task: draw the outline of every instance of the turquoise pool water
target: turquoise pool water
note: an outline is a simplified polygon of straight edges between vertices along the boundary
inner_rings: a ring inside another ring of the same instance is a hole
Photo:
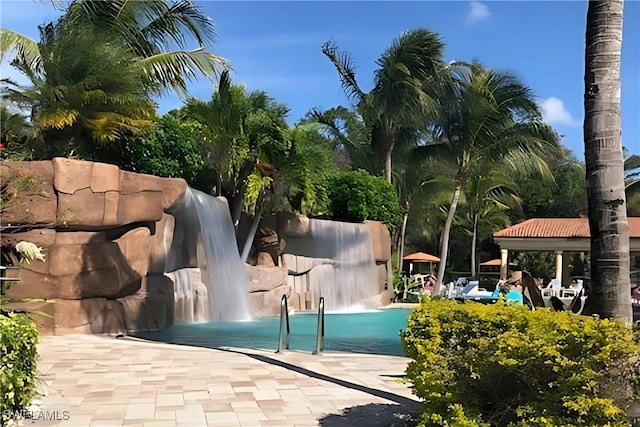
[[[410,309],[389,309],[357,313],[345,313],[325,314],[325,334],[324,347],[325,351],[344,351],[362,353],[397,355],[404,355],[400,340],[399,331],[406,328]],[[273,350],[277,350],[280,318],[266,318],[244,322],[226,322],[183,324],[177,324],[162,332],[144,333],[137,334],[139,338],[177,344],[214,348],[219,347],[231,347]],[[317,323],[317,313],[312,312],[290,314],[290,350],[315,351]]]

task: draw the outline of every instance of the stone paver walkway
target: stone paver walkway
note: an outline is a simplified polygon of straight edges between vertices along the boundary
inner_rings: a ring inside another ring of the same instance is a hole
[[[40,358],[38,366],[44,392],[39,404],[39,418],[58,418],[50,421],[40,419],[24,423],[33,426],[89,427],[122,425],[133,426],[185,426],[189,427],[212,426],[403,426],[405,421],[397,415],[414,412],[419,405],[407,385],[398,382],[409,360],[401,357],[346,353],[324,353],[321,357],[299,352],[276,354],[272,352],[240,349],[207,349],[101,336],[72,335],[43,337],[38,347]]]

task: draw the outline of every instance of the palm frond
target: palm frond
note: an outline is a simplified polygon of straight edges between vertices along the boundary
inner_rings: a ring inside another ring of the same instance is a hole
[[[155,89],[156,92],[166,90],[166,88],[172,88],[177,91],[180,96],[187,97],[187,82],[194,80],[200,75],[204,76],[211,79],[218,75],[221,69],[229,69],[230,65],[225,59],[215,54],[206,52],[202,48],[190,51],[177,51],[160,53],[152,56],[140,59],[139,64],[142,70],[144,80],[147,86]]]
[[[79,111],[75,109],[67,109],[59,107],[53,110],[49,110],[38,117],[37,125],[42,128],[52,128],[61,129],[68,126],[72,126],[76,121],[79,115]]]
[[[321,111],[313,107],[310,111],[311,117],[320,124],[326,127],[330,131],[333,136],[337,138],[344,143],[349,145],[354,146],[355,144],[349,137],[347,133],[341,128],[337,121],[335,117],[333,117],[325,111]]]
[[[85,117],[83,120],[87,125],[92,134],[93,139],[100,143],[112,142],[118,139],[124,131],[135,133],[148,126],[152,125],[153,121],[143,118],[133,118],[130,116],[112,112],[96,112],[89,117]]]
[[[13,63],[21,64],[36,74],[41,75],[43,71],[42,68],[42,60],[39,48],[36,41],[14,31],[2,28],[0,31],[0,61],[7,61]]]
[[[146,40],[153,40],[170,48],[169,41],[173,41],[183,50],[186,46],[186,39],[185,35],[189,35],[196,39],[199,46],[204,47],[210,42],[214,42],[215,36],[213,22],[208,16],[204,14],[202,8],[193,4],[190,0],[179,0],[169,6],[161,13],[143,27],[140,31],[140,35],[139,39]]]
[[[259,168],[255,168],[253,172],[248,176],[245,194],[243,202],[245,210],[250,213],[254,213],[256,208],[257,203],[261,193],[270,186],[273,180],[271,177],[262,175]]]
[[[342,87],[348,97],[354,99],[358,102],[364,98],[364,93],[360,88],[357,82],[355,74],[354,65],[351,56],[348,52],[341,51],[333,41],[329,41],[322,45],[322,51],[330,60],[334,65],[339,75]]]
[[[412,78],[423,81],[437,73],[436,72],[444,50],[444,45],[439,34],[425,29],[417,29],[406,31],[394,40],[391,45],[375,63],[380,67],[376,72],[376,86],[387,84],[396,80],[393,75],[398,73],[402,76]]]

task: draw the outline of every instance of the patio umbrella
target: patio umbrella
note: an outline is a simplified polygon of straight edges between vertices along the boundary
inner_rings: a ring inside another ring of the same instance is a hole
[[[498,259],[494,259],[481,263],[480,262],[480,266],[501,266],[501,260],[499,257]]]

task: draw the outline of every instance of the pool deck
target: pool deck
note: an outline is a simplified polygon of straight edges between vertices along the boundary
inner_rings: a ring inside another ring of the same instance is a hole
[[[24,422],[28,426],[94,427],[99,426],[183,426],[188,427],[211,426],[398,426],[412,425],[403,414],[414,413],[420,406],[407,385],[399,382],[409,359],[395,356],[328,352],[316,357],[307,352],[289,352],[278,354],[268,351],[237,349],[210,349],[104,336],[69,335],[42,337],[38,349],[40,358],[38,365],[42,394],[35,399],[35,416],[56,418],[60,421],[37,420]]]

